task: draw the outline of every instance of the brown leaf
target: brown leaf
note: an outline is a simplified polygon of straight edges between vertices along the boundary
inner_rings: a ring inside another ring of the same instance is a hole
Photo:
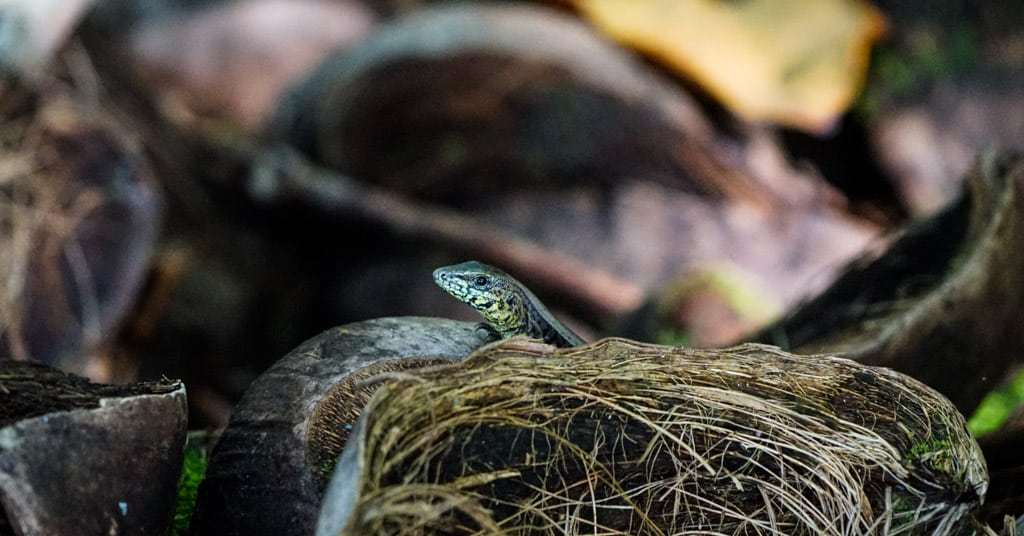
[[[814,132],[826,131],[838,115],[849,106],[863,81],[871,45],[884,30],[884,18],[873,6],[859,0],[753,0],[728,2],[715,0],[575,0],[576,6],[595,24],[613,38],[656,57],[680,72],[693,78],[734,112],[747,120],[776,122]]]

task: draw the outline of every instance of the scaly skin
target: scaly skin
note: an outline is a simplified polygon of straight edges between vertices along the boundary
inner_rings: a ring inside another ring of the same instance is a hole
[[[585,344],[582,339],[554,317],[531,291],[508,274],[494,267],[475,261],[439,268],[433,272],[434,281],[443,289],[461,301],[476,309],[484,318],[491,328],[503,338],[524,335],[561,347],[571,347]]]

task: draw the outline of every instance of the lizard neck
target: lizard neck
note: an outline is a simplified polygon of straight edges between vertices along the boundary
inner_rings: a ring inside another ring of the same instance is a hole
[[[584,340],[558,320],[528,288],[517,282],[524,305],[527,324],[525,334],[533,338],[541,339],[550,344],[560,347],[572,347],[584,344]]]

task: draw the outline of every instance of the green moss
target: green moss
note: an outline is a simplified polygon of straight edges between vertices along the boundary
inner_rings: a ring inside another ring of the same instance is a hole
[[[1007,384],[989,393],[982,401],[968,421],[968,428],[977,438],[998,430],[1015,411],[1024,406],[1024,370],[1014,376]]]
[[[677,346],[686,347],[691,345],[691,336],[688,332],[672,328],[662,328],[656,333],[655,342],[658,344],[669,346]]]
[[[326,486],[330,479],[336,466],[338,460],[335,458],[327,458],[314,467],[313,472],[317,475],[321,482],[322,486]]]
[[[920,464],[938,472],[947,473],[951,471],[953,466],[952,462],[951,445],[948,440],[938,439],[933,439],[916,444],[912,446],[907,455],[908,461]]]
[[[196,504],[198,487],[205,477],[208,460],[206,451],[200,446],[189,444],[185,450],[183,467],[180,479],[173,523],[170,533],[173,536],[183,536],[188,533],[191,520]]]

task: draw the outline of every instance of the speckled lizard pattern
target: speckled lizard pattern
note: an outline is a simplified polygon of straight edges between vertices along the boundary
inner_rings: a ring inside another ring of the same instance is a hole
[[[560,347],[571,347],[585,344],[581,338],[555,318],[531,291],[510,275],[494,267],[475,261],[438,268],[433,274],[434,281],[443,289],[458,299],[474,308],[483,316],[490,328],[504,338],[522,334]]]

